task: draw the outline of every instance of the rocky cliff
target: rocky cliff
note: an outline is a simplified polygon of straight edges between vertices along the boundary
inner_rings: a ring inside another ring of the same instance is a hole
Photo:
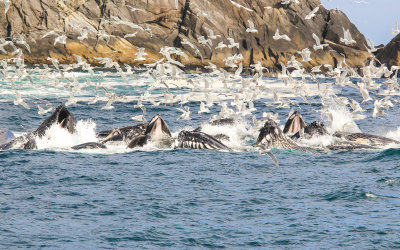
[[[283,62],[287,62],[293,54],[301,62],[301,56],[297,52],[305,48],[310,48],[312,61],[302,64],[308,68],[325,63],[334,65],[345,56],[349,66],[363,66],[368,56],[365,38],[350,21],[344,13],[338,10],[328,10],[317,0],[308,0],[282,5],[280,0],[220,0],[216,1],[188,0],[172,0],[14,0],[4,16],[4,4],[0,1],[0,37],[14,40],[15,45],[23,50],[26,63],[50,63],[46,57],[56,58],[62,63],[76,62],[75,54],[81,56],[90,63],[98,64],[96,57],[109,57],[121,63],[136,64],[149,63],[164,57],[159,52],[163,46],[181,47],[188,57],[174,57],[185,65],[194,67],[205,65],[209,62],[226,67],[224,58],[240,53],[245,67],[259,61],[265,66],[273,68]],[[356,43],[348,46],[340,41],[344,33],[343,28],[349,30]],[[312,36],[313,32],[329,47],[316,51],[312,48],[315,41]],[[235,42],[239,43],[239,47],[216,49],[220,41],[229,46],[228,38],[233,38]],[[144,61],[134,61],[139,47],[144,47],[147,54]],[[278,28],[280,34],[287,34],[291,40],[275,40],[273,37]],[[10,57],[13,50],[12,46],[5,46],[8,55],[0,51],[0,59]],[[29,53],[25,45],[17,43],[21,33],[31,48]],[[255,24],[256,33],[245,32],[250,25],[249,20]],[[311,19],[304,18],[318,5],[319,9]],[[49,31],[53,32],[43,38]],[[56,39],[62,41],[55,44]]]
[[[391,39],[393,40],[387,44],[384,48],[379,50],[377,53],[377,58],[382,62],[380,63],[386,64],[386,66],[390,68],[392,66],[396,65],[400,65],[400,34],[398,34],[395,38]]]

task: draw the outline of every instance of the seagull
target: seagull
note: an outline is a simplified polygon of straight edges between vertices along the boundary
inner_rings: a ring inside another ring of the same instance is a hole
[[[221,50],[226,47],[228,46],[225,44],[221,41],[222,42],[219,42],[217,46],[216,45],[215,49],[221,49]]]
[[[191,111],[190,113],[190,107],[188,106],[184,106],[185,109],[184,110],[180,108],[178,108],[176,109],[182,112],[182,115],[176,120],[191,120],[190,115]]]
[[[311,54],[310,50],[307,48],[303,49],[302,51],[298,51],[298,52],[302,57],[302,62],[307,62],[312,60],[310,56]]]
[[[344,35],[343,39],[341,36],[340,41],[341,42],[342,42],[346,44],[347,45],[351,45],[357,42],[352,38],[352,37],[350,32],[348,28],[346,31],[343,27]]]
[[[146,113],[146,107],[143,105],[142,100],[138,99],[140,100],[138,100],[136,105],[134,105],[134,108],[140,108],[145,115]]]
[[[200,110],[198,112],[199,114],[204,113],[210,113],[209,107],[208,109],[203,101],[202,103],[201,101],[200,106]]]
[[[105,106],[100,109],[105,110],[109,110],[114,108],[114,106],[112,106],[112,103],[116,100],[118,96],[114,93],[109,91],[110,92],[107,92],[108,101]]]
[[[291,41],[291,39],[286,35],[281,35],[279,34],[279,30],[278,28],[274,36],[273,37],[274,40],[285,39],[283,40]]]
[[[257,33],[258,31],[259,30],[255,29],[254,24],[251,20],[248,20],[249,24],[249,28],[246,29],[246,32],[251,33]]]
[[[234,39],[229,37],[227,39],[230,43],[228,46],[228,48],[238,47],[236,48],[239,49],[239,43],[234,41]]]
[[[145,48],[141,47],[140,47],[138,52],[136,54],[136,59],[135,57],[134,61],[142,61],[146,60],[143,56],[147,55],[146,51],[145,53]]]
[[[5,14],[6,14],[10,7],[10,5],[11,1],[9,0],[0,0],[0,2],[3,2],[5,7]]]
[[[142,115],[136,115],[138,116],[130,117],[135,121],[142,122],[146,123],[147,122],[146,118]]]
[[[143,9],[137,8],[130,5],[126,5],[126,7],[128,7],[131,12],[137,11],[141,11],[145,12]]]
[[[358,102],[352,99],[351,98],[351,102],[349,104],[353,110],[353,113],[360,112],[365,112],[364,108],[363,110],[362,108]]]
[[[312,19],[315,15],[315,13],[319,10],[319,6],[318,6],[315,8],[307,15],[305,17],[306,20]]]
[[[372,98],[370,98],[368,91],[366,88],[364,83],[358,83],[359,88],[360,86],[360,91],[362,95],[363,99],[362,103],[364,104],[365,103],[372,100]]]
[[[98,39],[104,38],[103,39],[106,41],[107,45],[110,41],[110,35],[105,32],[107,31],[103,30],[99,30],[97,35]]]
[[[239,4],[238,3],[231,0],[231,3],[237,7],[240,8],[242,8],[248,11],[253,12],[254,12],[254,10],[247,8]]]
[[[135,37],[137,33],[136,31],[135,33],[131,33],[127,34],[124,35],[124,38],[128,38]]]
[[[65,34],[63,34],[55,38],[54,43],[54,47],[57,43],[64,44],[65,46],[66,42],[67,36],[66,38]]]
[[[14,42],[20,45],[24,45],[28,51],[30,53],[31,53],[30,48],[30,47],[26,42],[24,39],[24,36],[21,34],[20,33],[19,40],[17,40]]]
[[[299,0],[282,0],[281,2],[282,6],[284,4],[290,4],[292,2],[298,4],[299,4]]]
[[[42,116],[47,113],[53,110],[53,107],[48,108],[50,109],[45,109],[43,108],[39,105],[37,105],[38,109],[38,113],[41,117]]]
[[[15,89],[16,99],[14,101],[14,105],[20,105],[26,108],[26,109],[30,109],[29,105],[21,98],[21,94],[16,90]]]
[[[209,28],[205,27],[209,33],[208,38],[212,39],[213,40],[219,38],[217,37],[221,37],[221,35],[215,35],[213,30]]]
[[[375,118],[379,115],[382,114],[384,114],[384,112],[382,108],[382,102],[379,100],[375,100],[374,103],[374,107],[372,117]]]
[[[379,49],[375,48],[373,41],[368,38],[366,38],[367,41],[369,45],[368,51],[369,53],[373,53],[377,51]]]
[[[398,35],[396,34],[400,33],[398,21],[396,21],[396,24],[395,29],[392,29],[392,34],[394,35]]]
[[[81,29],[79,29],[80,34],[81,35],[76,38],[81,42],[85,39],[89,38],[88,37],[89,32],[89,28],[85,26],[86,27],[84,27]]]
[[[320,41],[319,37],[315,34],[313,32],[312,36],[315,40],[316,42],[317,43],[313,45],[313,49],[316,51],[320,49],[321,49],[322,51],[324,46],[328,46],[328,44],[321,44]]]

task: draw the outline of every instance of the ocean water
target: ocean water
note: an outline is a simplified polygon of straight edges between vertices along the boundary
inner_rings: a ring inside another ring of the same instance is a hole
[[[101,79],[105,87],[123,97],[109,110],[102,110],[106,103],[105,92],[98,103],[88,105],[96,94],[94,86],[86,86],[79,91],[77,103],[68,107],[78,120],[79,129],[73,136],[54,127],[38,145],[38,150],[9,150],[0,152],[0,248],[38,248],[65,249],[119,248],[158,249],[162,247],[184,249],[209,248],[286,248],[400,248],[400,149],[393,145],[377,150],[330,152],[315,155],[296,151],[273,149],[280,166],[275,166],[271,159],[252,147],[258,131],[252,128],[251,116],[246,116],[238,126],[221,129],[231,134],[233,152],[202,150],[159,148],[151,145],[141,149],[129,150],[119,144],[106,149],[73,151],[68,148],[72,145],[95,139],[94,132],[133,124],[132,116],[143,114],[141,109],[134,108],[140,95],[145,93],[149,80],[140,76],[130,78],[128,86],[119,78],[111,75]],[[7,81],[1,81],[0,104],[0,128],[10,130],[17,134],[34,130],[51,112],[40,117],[36,106],[50,103],[54,106],[65,103],[70,95],[68,87],[52,85],[36,76],[34,87],[25,81],[13,86]],[[372,118],[373,101],[363,105],[367,119],[353,120],[348,109],[334,103],[329,108],[336,121],[330,124],[318,111],[322,109],[321,98],[311,93],[307,102],[290,94],[280,80],[266,77],[263,82],[270,88],[299,102],[293,108],[300,111],[307,122],[323,118],[332,130],[346,124],[355,129],[400,140],[400,112],[397,95],[390,96],[395,106],[377,118]],[[198,114],[199,100],[205,101],[202,90],[180,86],[186,83],[175,81],[180,88],[169,87],[172,94],[189,96],[189,102],[182,105],[190,107],[192,119],[188,121],[178,120],[180,104],[154,106],[146,101],[148,121],[154,114],[162,114],[175,136],[182,129],[195,128],[220,112],[221,106],[212,105],[210,114]],[[290,109],[280,108],[271,100],[272,91],[264,90],[264,95],[254,101],[256,118],[261,120],[263,112],[277,112],[283,125]],[[362,101],[359,90],[351,88],[333,87],[338,95]],[[12,89],[18,89],[31,109],[15,105]],[[319,138],[304,144],[322,146],[328,144],[331,138]],[[149,90],[152,95],[164,95],[166,88],[156,87]],[[386,94],[379,90],[369,92],[373,98],[383,99]],[[84,73],[77,72],[80,82],[96,79]],[[227,97],[221,88],[215,87],[212,91]],[[333,83],[334,79],[321,79],[325,84]],[[218,102],[231,102],[228,97]],[[317,87],[310,82],[310,89]],[[194,75],[186,78],[202,77]]]

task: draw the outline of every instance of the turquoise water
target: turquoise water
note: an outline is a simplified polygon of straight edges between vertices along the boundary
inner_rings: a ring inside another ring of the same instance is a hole
[[[255,139],[249,138],[247,147],[237,148],[232,152],[179,149],[152,149],[128,151],[88,151],[78,152],[54,147],[38,150],[16,150],[0,151],[0,248],[121,248],[156,249],[162,247],[185,249],[200,248],[357,248],[400,248],[400,148],[390,148],[368,151],[331,152],[317,155],[285,150],[273,150],[281,165],[275,166],[269,157],[249,148]],[[40,82],[36,88],[23,85],[26,90],[23,96],[32,108],[28,110],[13,104],[14,95],[4,92],[0,104],[0,127],[16,132],[26,132],[35,129],[45,117],[38,115],[35,105],[50,102],[55,106],[66,102],[69,94],[43,87],[43,91],[38,91]],[[141,110],[134,107],[136,100],[113,104],[116,108],[102,111],[105,101],[88,106],[86,99],[68,107],[78,120],[91,119],[98,131],[132,124],[132,116],[142,114]],[[210,114],[197,114],[199,102],[191,101],[183,106],[190,106],[192,121],[176,121],[181,113],[176,109],[180,104],[153,106],[147,103],[147,119],[158,113],[162,114],[174,133],[188,126],[194,128],[219,112],[220,106],[212,106]],[[376,120],[370,117],[355,122],[362,131],[382,135],[392,132],[395,139],[400,125],[398,104]],[[321,108],[319,98],[310,96],[310,104],[300,101],[297,107],[308,122],[322,117],[315,111]],[[290,110],[265,105],[266,99],[258,99],[254,103],[257,109],[254,113],[260,120],[262,112],[278,112],[282,125]],[[124,94],[133,98],[147,89],[142,86],[121,86],[111,87],[120,95]],[[342,89],[340,94],[361,101],[358,90]],[[95,88],[82,89],[82,96],[91,97],[95,95]],[[172,93],[192,93],[187,89],[176,90]],[[374,104],[370,103],[365,106],[370,113]],[[164,93],[164,89],[154,89],[152,93]],[[10,87],[3,82],[3,90]]]

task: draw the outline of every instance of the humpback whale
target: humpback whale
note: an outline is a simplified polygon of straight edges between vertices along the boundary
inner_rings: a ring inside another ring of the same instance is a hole
[[[343,139],[338,145],[334,145],[328,148],[334,150],[341,150],[364,149],[373,149],[377,146],[382,146],[390,144],[400,144],[400,142],[389,138],[374,135],[366,133],[355,133],[343,132],[337,131],[332,135],[338,138]],[[298,111],[295,111],[289,118],[285,124],[285,128],[283,132],[288,134],[292,134],[291,138],[294,139],[304,138],[308,139],[316,135],[324,135],[329,134],[323,122],[321,121],[315,121],[310,124],[306,125],[301,115]]]
[[[56,108],[53,114],[46,118],[38,128],[34,131],[22,136],[16,138],[7,143],[0,146],[0,150],[13,149],[33,149],[37,148],[35,140],[36,137],[41,137],[45,135],[46,130],[54,124],[59,124],[59,126],[65,129],[71,133],[75,132],[76,120],[72,113],[71,114],[65,106],[61,105]]]
[[[276,148],[294,150],[298,150],[310,153],[316,153],[315,151],[299,145],[294,141],[285,135],[281,129],[280,129],[275,121],[268,119],[260,130],[257,140],[256,145],[259,146],[270,149],[271,148]]]
[[[101,141],[102,143],[106,143],[110,141],[123,141],[127,143],[128,143],[138,136],[145,134],[148,124],[137,124],[139,125],[128,126],[111,130],[107,130],[99,132],[97,136]]]
[[[149,123],[145,126],[146,128],[144,132],[136,136],[129,142],[128,147],[128,148],[141,147],[145,145],[149,140],[156,142],[163,145],[170,145],[172,142],[172,137],[171,133],[167,124],[159,114],[158,114],[152,118]]]

